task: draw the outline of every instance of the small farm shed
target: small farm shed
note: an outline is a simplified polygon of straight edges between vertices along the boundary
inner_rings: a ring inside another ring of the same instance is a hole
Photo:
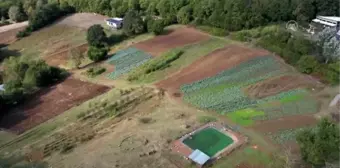
[[[4,86],[3,84],[0,84],[0,91],[5,91]]]
[[[123,23],[123,19],[121,18],[108,18],[110,19],[106,19],[106,21],[107,25],[113,28],[114,28],[118,29],[122,27]]]
[[[340,17],[336,16],[318,16],[314,19],[313,19],[310,25],[310,29],[312,29],[314,33],[315,32],[319,32],[323,30],[324,28],[328,27],[332,28],[337,29],[337,33],[336,36],[339,41],[340,39]]]
[[[201,151],[197,149],[196,150],[192,152],[189,156],[189,160],[190,159],[199,165],[202,166],[210,159],[210,157]]]

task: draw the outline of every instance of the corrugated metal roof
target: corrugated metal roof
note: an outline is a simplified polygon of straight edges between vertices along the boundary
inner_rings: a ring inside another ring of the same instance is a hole
[[[340,17],[334,16],[318,16],[318,17],[329,20],[337,22],[340,22]]]
[[[205,164],[210,158],[209,156],[197,149],[189,155],[189,158],[198,164],[201,165]]]
[[[311,21],[318,23],[319,23],[330,26],[334,27],[337,25],[332,23],[326,22],[318,19],[314,19]]]
[[[112,19],[108,19],[105,21],[111,22],[116,24],[120,24],[124,21],[120,20],[119,20],[111,18]]]

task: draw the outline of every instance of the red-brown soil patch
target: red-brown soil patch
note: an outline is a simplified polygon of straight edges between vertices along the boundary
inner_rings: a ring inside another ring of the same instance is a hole
[[[174,48],[183,46],[206,40],[208,40],[210,37],[204,33],[197,30],[193,28],[186,27],[184,28],[180,28],[176,29],[165,35],[161,35],[149,40],[148,40],[136,44],[133,46],[144,51],[152,55],[153,56],[158,56],[162,53]]]
[[[42,89],[17,108],[12,111],[10,111],[8,115],[3,117],[1,123],[0,122],[1,127],[7,128],[12,131],[18,133],[22,133],[27,130],[32,128],[50,119],[83,102],[107,91],[110,88],[108,87],[85,82],[71,78],[69,78],[64,81],[54,86],[47,88]]]
[[[318,121],[317,120],[314,116],[310,115],[296,115],[292,116],[289,116],[271,120],[261,121],[252,126],[251,128],[257,131],[264,133],[273,132],[277,132],[281,130],[285,130],[290,129],[304,127],[313,125],[317,124]]]
[[[44,58],[46,62],[50,65],[54,66],[65,65],[67,63],[68,59],[68,54],[71,49],[73,49],[77,48],[83,53],[85,53],[86,52],[88,48],[88,44],[87,43],[74,47],[65,49],[56,53],[49,55]]]
[[[189,66],[181,70],[175,74],[164,80],[157,83],[156,86],[163,88],[171,92],[173,91],[176,92],[176,90],[180,88],[180,86],[184,84],[188,84],[205,78],[213,76],[224,70],[234,67],[243,62],[255,57],[269,55],[268,51],[259,49],[254,49],[243,46],[237,45],[230,45],[224,48],[215,50],[215,51],[201,58],[193,63]]]
[[[18,28],[10,30],[5,32],[1,32],[0,35],[0,44],[10,44],[17,40],[16,35],[17,33],[22,30],[26,28],[24,27],[20,28]]]
[[[271,78],[266,80],[262,82],[257,83],[246,88],[245,91],[248,95],[249,97],[256,98],[260,99],[268,96],[275,95],[282,92],[297,88],[313,88],[322,87],[316,81],[305,75],[283,75],[283,76]]]

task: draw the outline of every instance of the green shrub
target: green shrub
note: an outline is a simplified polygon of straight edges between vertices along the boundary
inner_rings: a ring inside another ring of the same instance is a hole
[[[105,68],[101,67],[93,67],[89,69],[88,68],[87,72],[86,72],[89,77],[94,77],[99,75],[105,72],[107,70]]]
[[[214,117],[210,116],[199,116],[198,119],[200,123],[205,124],[210,122],[214,122],[218,120]]]
[[[177,19],[178,23],[182,24],[186,24],[191,23],[189,22],[193,19],[192,16],[193,10],[191,6],[189,5],[187,6],[185,6],[180,9],[177,14]]]
[[[222,36],[222,37],[230,35],[229,34],[229,32],[227,30],[220,28],[208,26],[198,26],[197,28],[203,31],[213,35],[216,36]]]
[[[296,64],[299,71],[303,73],[310,74],[314,72],[316,72],[314,71],[320,67],[318,62],[315,58],[314,56],[304,55],[306,56],[302,56]]]
[[[19,31],[16,35],[17,38],[22,38],[30,35],[31,32],[29,30],[25,29],[26,30]]]
[[[334,62],[336,63],[329,64],[325,64],[321,65],[318,71],[326,81],[333,85],[339,84],[340,83],[339,79],[340,73],[339,66],[340,68],[340,62]]]
[[[145,32],[145,26],[143,21],[141,17],[137,11],[130,10],[132,11],[127,12],[124,17],[123,28],[124,33],[128,36],[136,35]]]
[[[98,61],[104,60],[106,58],[108,51],[108,49],[104,46],[105,47],[100,47],[90,46],[88,51],[87,54],[90,60],[97,62]]]
[[[150,60],[144,64],[135,69],[128,74],[128,80],[131,81],[138,80],[139,77],[143,75],[145,75],[158,70],[161,69],[168,67],[170,64],[172,62],[179,58],[183,52],[179,50],[175,50],[177,51],[172,51],[168,52],[161,56]]]

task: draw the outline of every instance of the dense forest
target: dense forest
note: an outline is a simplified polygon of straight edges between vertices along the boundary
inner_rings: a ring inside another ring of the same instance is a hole
[[[0,0],[1,16],[8,18],[8,11],[11,6],[16,5],[22,5],[27,15],[33,12],[39,4],[49,2],[58,2],[61,4],[67,4],[75,8],[77,12],[94,12],[111,16],[117,16],[122,17],[130,9],[136,10],[146,15],[159,15],[170,23],[188,23],[194,21],[195,23],[208,25],[223,28],[229,30],[239,30],[245,28],[251,28],[261,26],[270,23],[292,20],[296,20],[302,23],[308,23],[317,15],[328,15],[332,16],[339,15],[339,0]]]

